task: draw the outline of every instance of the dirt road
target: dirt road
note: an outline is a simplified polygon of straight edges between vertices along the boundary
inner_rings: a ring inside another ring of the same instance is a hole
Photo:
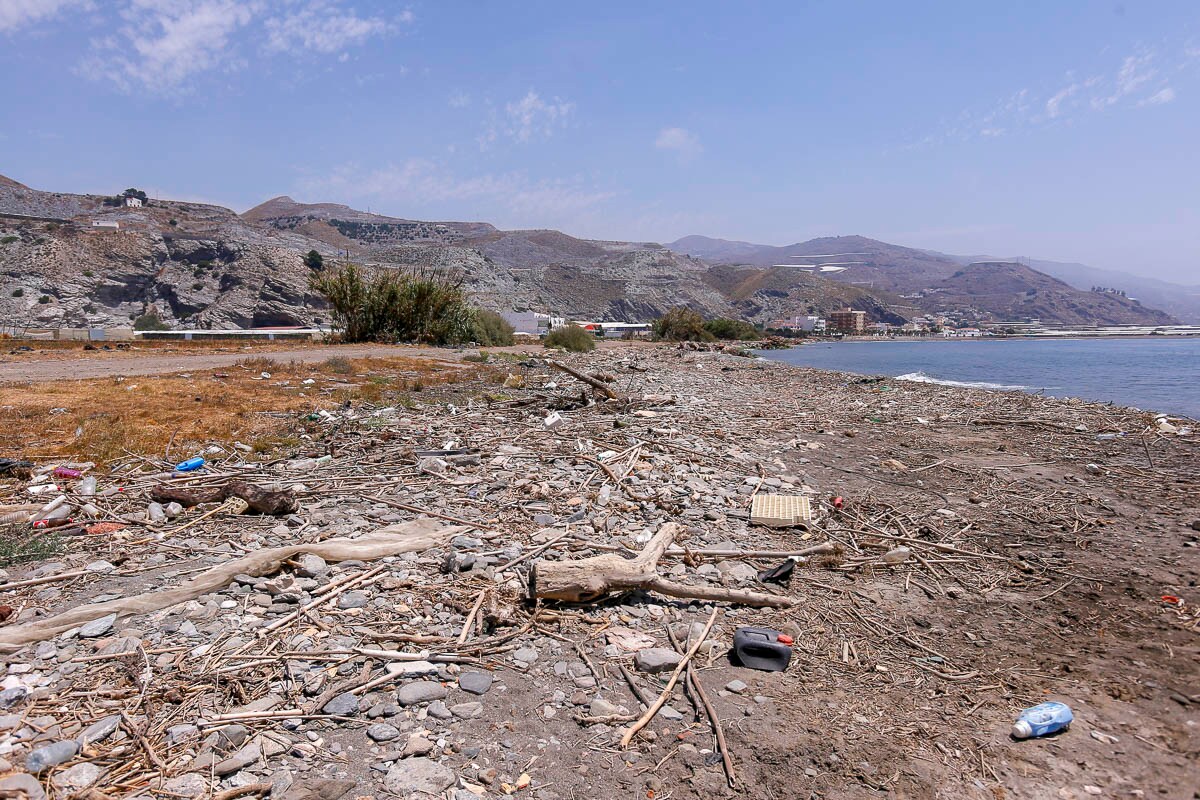
[[[0,363],[0,383],[21,383],[102,378],[120,375],[129,376],[152,375],[230,367],[244,358],[260,356],[280,361],[320,362],[332,357],[358,358],[371,357],[426,357],[444,360],[458,360],[458,353],[451,349],[372,344],[368,345],[332,345],[263,350],[253,349],[239,349],[229,352],[216,352],[201,350],[164,353],[92,352],[73,352],[66,358],[59,352],[47,358],[36,352],[10,355]]]

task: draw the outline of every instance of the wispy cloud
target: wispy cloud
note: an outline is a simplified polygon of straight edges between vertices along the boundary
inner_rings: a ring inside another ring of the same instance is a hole
[[[54,19],[67,9],[91,7],[91,0],[0,0],[0,33],[12,32],[37,23]]]
[[[657,149],[672,152],[682,161],[690,160],[703,153],[703,147],[697,135],[681,127],[668,127],[659,131],[654,144]]]
[[[1162,105],[1175,100],[1177,91],[1170,83],[1178,78],[1191,57],[1190,49],[1173,54],[1157,49],[1145,49],[1123,58],[1114,71],[1082,77],[1070,71],[1052,88],[1040,90],[1024,88],[982,110],[966,110],[943,124],[939,131],[931,132],[905,149],[980,138],[993,138],[1028,129],[1070,123],[1087,115],[1113,110]]]
[[[471,98],[469,94],[461,91],[452,93],[448,100],[449,106],[453,108],[467,108],[471,103]]]
[[[337,56],[339,61],[349,61],[348,49],[393,32],[414,20],[411,12],[405,10],[390,17],[360,15],[341,0],[112,0],[114,13],[104,17],[117,23],[95,39],[79,71],[96,80],[110,80],[123,90],[161,92],[187,90],[194,79],[208,72],[232,72],[246,67],[253,59],[268,56]],[[0,0],[0,4],[36,2],[32,0]],[[44,0],[61,5],[78,0]]]
[[[489,173],[470,176],[459,175],[440,162],[422,158],[412,158],[400,163],[374,169],[365,169],[355,164],[344,165],[326,176],[309,178],[299,184],[298,193],[320,200],[330,199],[355,205],[368,203],[393,208],[393,213],[425,218],[430,215],[427,207],[447,203],[470,202],[490,214],[495,214],[502,224],[521,226],[571,225],[582,214],[592,211],[617,195],[613,192],[591,187],[577,179],[533,179],[523,172]]]
[[[481,150],[488,150],[502,135],[518,143],[525,143],[540,139],[548,139],[559,130],[566,128],[575,110],[575,104],[554,96],[547,101],[535,89],[530,89],[523,97],[505,104],[501,115],[490,101],[484,102],[490,108],[488,122],[476,140]],[[456,95],[451,98],[451,105],[456,107]],[[464,106],[470,99],[464,96]]]
[[[303,7],[285,10],[277,16],[267,18],[264,25],[267,34],[266,49],[273,52],[293,52],[298,49],[328,54],[338,52],[349,46],[358,45],[370,38],[382,35],[392,29],[393,24],[381,17],[361,17],[352,9],[347,9],[327,0],[313,0]],[[397,21],[403,23],[412,21],[412,13],[405,11]]]
[[[574,104],[555,97],[546,102],[536,91],[530,89],[525,96],[516,101],[506,104],[505,110],[508,122],[507,133],[518,142],[526,142],[536,137],[549,137],[558,129],[565,126],[569,117],[574,109]]]

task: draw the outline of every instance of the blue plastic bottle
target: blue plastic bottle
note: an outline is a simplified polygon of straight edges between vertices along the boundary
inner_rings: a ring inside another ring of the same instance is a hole
[[[1046,702],[1022,711],[1013,726],[1011,733],[1013,738],[1018,739],[1036,738],[1053,734],[1067,729],[1073,720],[1072,710],[1065,704],[1058,702]]]
[[[184,472],[193,471],[198,469],[205,465],[205,459],[201,457],[193,457],[176,465],[175,470],[179,472]]]

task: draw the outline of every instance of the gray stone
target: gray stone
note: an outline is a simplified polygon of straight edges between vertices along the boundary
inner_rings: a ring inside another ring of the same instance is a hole
[[[79,745],[73,740],[62,740],[34,749],[27,757],[25,767],[28,772],[37,774],[49,768],[63,763],[74,757],[78,753]]]
[[[182,723],[166,728],[167,740],[168,745],[179,745],[199,738],[200,733],[199,728],[195,725],[187,723]]]
[[[86,638],[93,638],[101,636],[107,633],[113,627],[118,615],[114,613],[86,623],[79,628],[79,636]]]
[[[403,685],[397,692],[397,702],[403,706],[408,706],[443,699],[448,695],[448,690],[439,683],[431,681],[416,681]]]
[[[224,760],[217,762],[213,767],[213,771],[218,775],[223,776],[237,772],[257,762],[263,753],[259,740],[255,739]]]
[[[19,704],[28,696],[29,692],[24,686],[14,686],[0,692],[0,709],[9,709]]]
[[[386,723],[377,723],[368,727],[366,731],[367,736],[374,741],[379,742],[390,741],[396,739],[400,735],[400,731],[394,726]]]
[[[55,787],[66,792],[79,791],[92,786],[99,778],[103,771],[100,767],[90,762],[80,762],[55,775],[52,780]]]
[[[748,687],[746,683],[738,679],[736,679],[726,684],[724,688],[728,691],[733,693],[740,694],[745,691]]]
[[[452,714],[446,704],[440,700],[431,702],[427,708],[428,715],[441,720],[452,718]]]
[[[324,713],[340,716],[347,716],[357,713],[359,702],[358,697],[348,691],[331,698],[323,707]]]
[[[458,684],[461,689],[472,694],[481,695],[485,694],[490,688],[493,682],[493,676],[491,672],[475,671],[468,671],[461,673],[458,679]]]
[[[425,756],[432,752],[435,747],[434,743],[427,739],[423,733],[413,733],[409,738],[401,753],[401,757]]]
[[[325,563],[324,559],[313,553],[306,553],[296,560],[296,575],[307,578],[315,578],[329,572],[329,565]]]
[[[31,775],[24,773],[17,773],[0,779],[0,794],[6,797],[20,797],[22,793],[29,800],[45,800],[46,795],[39,781]]]
[[[589,708],[590,715],[594,717],[604,717],[619,714],[621,709],[603,698],[597,697],[591,701]]]
[[[404,797],[417,793],[438,796],[456,782],[455,774],[448,768],[425,757],[415,757],[395,762],[389,770],[384,779],[384,786],[388,792]]]
[[[187,773],[165,781],[162,785],[162,790],[168,794],[189,799],[204,797],[209,793],[210,787],[209,779],[205,776],[198,773]]]
[[[357,591],[347,591],[338,598],[338,607],[344,610],[360,608],[366,606],[370,598],[365,592]]]
[[[659,647],[645,648],[636,652],[634,662],[637,669],[641,671],[654,674],[674,670],[682,660],[682,656],[672,649]]]
[[[539,653],[535,648],[529,647],[524,647],[513,652],[513,658],[517,661],[523,662],[527,664],[535,662],[539,658]]]
[[[80,747],[85,747],[93,743],[102,742],[114,733],[121,724],[121,715],[115,714],[103,718],[87,728],[76,738]]]
[[[451,713],[455,716],[466,719],[476,718],[482,716],[483,710],[483,704],[480,702],[467,702],[453,705],[450,708]]]

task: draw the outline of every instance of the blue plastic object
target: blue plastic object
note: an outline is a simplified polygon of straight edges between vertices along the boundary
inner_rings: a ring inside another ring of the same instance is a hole
[[[176,465],[175,470],[181,472],[187,472],[197,470],[205,465],[205,459],[201,457],[193,457]]]
[[[1046,702],[1022,711],[1012,728],[1012,737],[1018,739],[1036,738],[1054,734],[1067,729],[1073,720],[1073,713],[1068,706],[1060,702]]]

